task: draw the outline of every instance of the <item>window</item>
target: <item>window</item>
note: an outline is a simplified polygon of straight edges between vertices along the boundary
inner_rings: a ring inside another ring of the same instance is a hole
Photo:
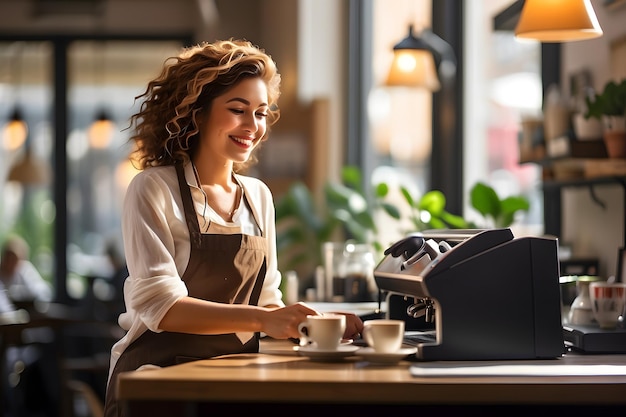
[[[0,42],[0,100],[3,104],[0,108],[0,125],[3,129],[2,146],[0,146],[0,196],[0,242],[4,242],[7,235],[15,233],[23,237],[30,247],[30,259],[45,279],[51,280],[53,276],[53,225],[55,214],[52,189],[53,177],[51,171],[53,147],[52,125],[49,118],[52,102],[52,89],[50,83],[52,71],[52,43],[44,41],[20,41]],[[27,125],[26,135],[23,142],[4,131],[16,110]],[[35,173],[40,174],[35,178],[30,177]],[[23,170],[16,171],[21,166]]]
[[[90,279],[108,277],[112,274],[110,262],[105,255],[110,248],[122,253],[121,230],[121,211],[126,188],[136,171],[127,158],[132,150],[128,140],[130,132],[126,130],[131,115],[138,111],[140,103],[135,103],[134,98],[143,92],[149,80],[156,76],[166,58],[177,54],[180,47],[180,42],[118,41],[85,40],[72,42],[68,50],[68,96],[69,118],[67,145],[68,176],[67,187],[68,237],[68,292],[71,298],[80,298],[91,285]],[[96,133],[94,123],[104,116],[111,122],[110,131]]]
[[[2,100],[10,105],[0,107],[0,125],[5,125],[10,118],[13,106],[18,106],[29,126],[27,140],[18,146],[3,142],[1,147],[0,184],[0,240],[12,232],[21,235],[31,245],[31,259],[44,277],[55,284],[56,300],[64,302],[83,298],[93,288],[94,278],[109,276],[111,267],[105,253],[109,245],[115,245],[121,252],[120,218],[125,189],[135,172],[127,159],[131,150],[127,142],[129,117],[138,110],[139,103],[134,102],[135,97],[142,93],[148,81],[156,76],[165,58],[177,54],[184,43],[189,43],[189,39],[156,39],[126,38],[111,40],[55,37],[38,41],[6,40],[0,42],[0,59],[2,63],[0,77],[0,92]],[[9,180],[9,169],[21,161],[28,150],[37,161],[36,166],[47,167],[50,171],[44,182],[33,184]],[[104,113],[113,123],[113,128],[98,143],[90,131],[94,122]]]
[[[465,141],[464,151],[465,155],[464,187],[467,196],[470,188],[478,181],[486,182],[493,187],[501,198],[511,195],[523,195],[530,201],[530,212],[517,219],[513,226],[519,234],[543,234],[543,201],[541,189],[541,167],[534,164],[520,165],[519,144],[522,122],[526,120],[535,120],[542,116],[541,44],[537,42],[524,42],[516,40],[512,31],[493,31],[493,17],[510,5],[511,0],[494,0],[492,1],[468,2],[466,15],[468,32],[466,38],[466,57],[465,61],[466,75],[466,109],[464,133]],[[484,223],[484,221],[475,210],[471,209],[466,200],[465,217]]]

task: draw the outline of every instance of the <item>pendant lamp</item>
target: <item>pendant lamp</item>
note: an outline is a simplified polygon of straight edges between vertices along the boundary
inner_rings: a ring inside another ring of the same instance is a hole
[[[28,126],[17,103],[10,117],[3,129],[2,135],[3,147],[7,150],[12,151],[21,147],[26,141],[28,133]],[[14,42],[9,49],[15,49],[15,57],[9,64],[9,71],[11,75],[11,83],[14,83],[13,89],[13,93],[15,97],[16,104],[19,100],[19,96],[16,92],[21,86],[23,52],[24,52],[24,42]]]
[[[3,130],[3,145],[6,150],[12,151],[18,149],[25,143],[28,132],[28,127],[19,109],[16,108],[5,126]]]
[[[426,42],[413,34],[413,25],[410,25],[408,36],[394,46],[394,57],[386,82],[386,86],[395,86],[416,87],[425,88],[431,91],[436,91],[440,89],[440,83],[437,74],[432,50]]]
[[[105,111],[101,111],[89,128],[88,136],[90,144],[93,148],[100,149],[104,149],[108,147],[111,141],[113,135],[114,123]]]
[[[88,129],[88,136],[91,147],[97,149],[107,149],[112,140],[115,125],[109,113],[104,109],[104,105],[100,104],[100,110],[96,112],[96,117]],[[107,93],[107,86],[105,78],[107,69],[106,66],[108,56],[107,53],[107,43],[98,41],[93,43],[93,62],[95,65],[93,69],[94,77],[94,85],[99,89],[103,90],[104,94],[97,94],[101,99]]]
[[[602,36],[603,33],[590,0],[525,0],[519,21],[515,30],[515,37],[522,39],[531,39],[543,42],[564,42],[591,39]]]
[[[33,155],[31,150],[27,143],[23,158],[18,161],[11,168],[8,174],[7,180],[17,182],[26,185],[44,185],[49,183],[51,179],[51,169],[45,161],[40,160]]]

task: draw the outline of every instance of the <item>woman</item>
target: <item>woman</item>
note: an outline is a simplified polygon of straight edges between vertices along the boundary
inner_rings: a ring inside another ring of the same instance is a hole
[[[253,160],[253,151],[267,138],[268,128],[280,117],[276,104],[279,94],[280,76],[271,57],[248,42],[231,40],[203,44],[184,50],[181,55],[168,61],[161,74],[147,85],[140,111],[130,119],[136,130],[131,138],[138,146],[138,159],[143,170],[131,182],[125,199],[122,226],[129,276],[124,285],[125,311],[118,321],[128,334],[112,347],[110,371],[105,410],[107,416],[122,415],[114,396],[117,376],[120,372],[137,369],[144,365],[164,366],[223,354],[258,351],[258,336],[260,332],[277,339],[298,338],[297,325],[316,311],[301,303],[285,306],[281,300],[280,275],[277,267],[273,200],[269,188],[259,180],[239,174],[242,168]],[[347,315],[346,338],[360,333],[363,323],[355,315]]]

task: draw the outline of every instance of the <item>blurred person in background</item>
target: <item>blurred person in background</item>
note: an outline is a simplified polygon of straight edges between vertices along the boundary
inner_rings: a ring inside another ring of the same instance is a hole
[[[33,264],[29,261],[30,249],[26,241],[17,235],[12,235],[7,238],[3,244],[0,256],[0,280],[3,284],[10,299],[14,302],[51,301],[52,297],[52,289],[50,285],[41,275]]]
[[[28,328],[28,336],[22,339],[23,345],[11,346],[6,349],[2,377],[12,384],[5,384],[6,390],[2,395],[6,395],[5,410],[0,410],[7,416],[44,416],[54,417],[58,415],[59,377],[56,361],[56,342],[51,329],[47,326]],[[39,301],[48,302],[52,301],[52,288],[29,260],[30,248],[24,239],[16,235],[11,235],[4,241],[0,255],[0,312],[22,311],[26,310],[33,314],[33,303]]]
[[[8,292],[4,286],[4,285],[0,280],[0,314],[5,313],[7,313],[15,311],[15,307],[8,296]]]

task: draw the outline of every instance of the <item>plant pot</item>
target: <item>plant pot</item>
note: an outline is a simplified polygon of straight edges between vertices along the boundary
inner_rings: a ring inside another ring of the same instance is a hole
[[[575,113],[573,117],[573,123],[574,131],[576,139],[585,141],[588,140],[598,140],[602,139],[603,132],[603,128],[602,124],[599,119],[595,118],[585,118],[583,114],[579,113]]]
[[[607,152],[609,158],[626,158],[626,131],[606,131],[603,133],[603,137]]]
[[[605,131],[616,131],[621,132],[626,131],[626,116],[620,115],[621,116],[611,115],[602,115],[602,121],[603,127]]]

